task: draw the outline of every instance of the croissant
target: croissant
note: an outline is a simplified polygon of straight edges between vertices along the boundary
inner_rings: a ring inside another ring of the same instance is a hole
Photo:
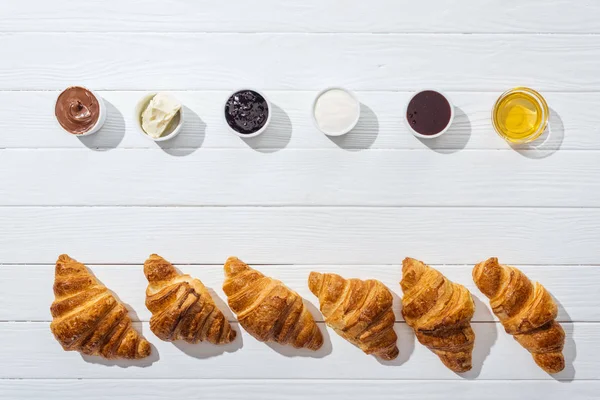
[[[452,282],[436,270],[415,259],[407,258],[403,262],[403,276],[400,284],[404,293],[402,304],[403,308],[402,313],[408,325],[414,329],[418,341],[433,351],[448,368],[455,372],[466,372],[472,368],[472,354],[475,336],[470,324],[470,321],[474,314],[474,303],[470,293],[464,286]]]
[[[164,341],[184,340],[190,343],[197,343],[206,340],[214,344],[225,344],[235,340],[236,334],[223,314],[216,306],[208,291],[201,281],[190,276],[178,273],[172,264],[156,254],[152,254],[144,264],[144,273],[149,282],[146,292],[146,306],[153,313],[150,322],[150,328],[155,335]]]
[[[57,340],[66,351],[75,350],[87,355],[95,355],[110,359],[120,358],[131,359],[139,359],[149,356],[151,352],[151,346],[132,326],[132,322],[124,305],[113,296],[110,291],[91,274],[84,265],[66,255],[60,255],[56,264],[54,288],[55,300],[51,307],[52,321],[51,330]]]
[[[394,328],[395,317],[392,308],[393,298],[388,288],[380,282],[376,280],[345,279],[337,274],[311,272],[309,276],[309,287],[312,293],[319,298],[321,312],[325,317],[325,322],[341,336],[361,349],[367,354],[373,354],[386,360],[395,359],[400,353],[396,345],[397,337]]]
[[[516,340],[531,353],[535,362],[548,373],[557,373],[564,369],[565,361],[562,352],[565,340],[565,334],[560,324],[555,321],[558,311],[557,306],[548,291],[539,283],[532,283],[521,271],[516,268],[499,264],[497,258],[491,258],[476,265],[473,270],[473,278],[480,291],[490,299],[490,304],[494,313],[503,325],[507,333],[513,335]]]
[[[311,314],[303,303],[302,297],[279,281],[266,276],[250,267],[235,257],[230,257],[224,265],[225,277],[223,289],[228,298],[229,306],[237,316],[242,327],[258,340],[263,342],[272,341],[282,344],[290,344],[296,348],[319,349],[323,343],[323,337]]]

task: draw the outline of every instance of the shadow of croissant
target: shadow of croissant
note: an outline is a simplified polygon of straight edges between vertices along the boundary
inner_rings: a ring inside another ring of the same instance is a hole
[[[232,329],[236,331],[236,336],[234,340],[227,344],[216,345],[208,342],[202,342],[194,344],[183,341],[172,342],[174,346],[187,355],[199,359],[206,359],[224,354],[225,353],[231,353],[243,348],[243,341],[241,331],[238,324],[236,323],[232,325]]]
[[[549,375],[554,379],[558,381],[567,383],[572,382],[575,378],[575,372],[574,362],[577,356],[576,345],[574,339],[574,334],[575,324],[571,323],[572,319],[560,301],[553,296],[553,298],[557,305],[559,310],[558,314],[561,321],[569,321],[569,324],[561,324],[565,331],[565,344],[563,352],[565,359],[565,369],[557,374]]]
[[[476,310],[481,311],[486,315],[485,322],[472,322],[472,324],[477,324],[475,340],[472,359],[472,368],[470,371],[463,373],[457,373],[458,376],[467,379],[476,379],[481,373],[485,359],[490,355],[493,346],[497,340],[498,336],[498,329],[503,329],[495,320],[487,304],[474,295],[472,295]]]
[[[402,365],[408,361],[414,351],[416,338],[413,331],[402,318],[402,304],[400,296],[394,291],[390,290],[393,298],[393,305],[395,317],[394,329],[398,338],[397,341],[397,346],[399,350],[399,355],[393,360],[383,360],[377,357],[376,359],[380,364],[388,366],[398,366]]]

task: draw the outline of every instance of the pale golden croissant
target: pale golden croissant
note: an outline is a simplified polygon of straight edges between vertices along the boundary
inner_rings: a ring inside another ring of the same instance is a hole
[[[235,340],[236,334],[223,314],[216,306],[208,291],[201,281],[190,276],[178,273],[172,264],[156,254],[152,254],[144,264],[144,273],[149,282],[146,292],[146,306],[153,314],[150,320],[150,328],[155,335],[164,341],[184,340],[190,343],[195,343],[206,340],[214,344],[225,344]]]
[[[472,353],[474,345],[475,335],[469,323],[474,314],[474,304],[471,294],[464,286],[451,282],[436,270],[415,259],[407,258],[403,261],[403,275],[401,283],[404,294],[402,301],[403,308],[402,313],[408,325],[414,329],[417,339],[424,345],[434,352],[448,368],[456,372],[466,372],[472,368]]]
[[[282,344],[290,344],[297,348],[319,349],[323,343],[323,337],[311,314],[303,303],[302,297],[279,281],[265,276],[234,257],[230,257],[225,264],[225,278],[223,289],[228,298],[229,305],[238,318],[241,326],[257,339],[264,342],[273,341]]]
[[[396,345],[397,337],[394,328],[395,317],[392,308],[393,298],[388,288],[380,282],[376,280],[345,279],[337,274],[311,272],[309,276],[309,287],[312,293],[319,298],[321,312],[325,317],[325,322],[341,336],[361,349],[367,354],[373,354],[386,360],[395,359],[400,353]]]
[[[119,358],[132,359],[139,359],[149,356],[151,352],[151,346],[132,326],[132,322],[124,305],[117,300],[106,287],[99,282],[87,269],[84,265],[66,255],[61,255],[56,263],[54,288],[55,300],[50,308],[53,319],[51,326],[52,333],[65,350],[75,350],[87,355],[96,355],[111,359]]]
[[[533,283],[519,270],[513,267],[500,265],[497,258],[491,258],[476,265],[473,270],[473,278],[480,291],[490,299],[490,304],[494,313],[502,323],[507,333],[513,335],[516,340],[531,353],[536,363],[548,373],[557,373],[564,369],[565,361],[562,352],[565,340],[565,334],[560,324],[555,321],[558,311],[557,307],[548,291],[539,283]]]

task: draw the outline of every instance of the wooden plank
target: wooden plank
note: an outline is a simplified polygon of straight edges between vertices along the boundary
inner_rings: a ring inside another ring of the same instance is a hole
[[[397,206],[592,207],[600,207],[600,169],[597,152],[561,152],[543,159],[530,159],[512,151],[467,151],[450,155],[429,151],[389,151],[347,152],[339,150],[290,150],[267,155],[251,150],[230,150],[197,151],[183,158],[174,157],[160,150],[120,150],[108,152],[93,152],[79,150],[4,151],[0,160],[0,171],[4,171],[4,183],[0,188],[0,205],[145,206]]]
[[[94,89],[143,90],[159,89],[176,90],[209,89],[230,90],[241,85],[266,89],[288,89],[317,90],[329,85],[341,85],[356,90],[412,90],[426,86],[440,89],[469,91],[502,90],[522,84],[545,90],[587,91],[600,89],[600,35],[472,35],[392,34],[384,35],[362,34],[341,35],[331,34],[255,34],[249,35],[210,33],[159,34],[155,33],[6,33],[0,35],[0,46],[4,52],[0,62],[0,89],[18,90],[59,89],[75,83],[86,85]],[[556,54],[560,54],[560,63],[556,62]],[[155,57],[158,48],[162,52]]]
[[[135,361],[108,361],[87,357],[86,361],[77,352],[65,352],[52,336],[47,323],[0,323],[0,341],[8,345],[0,347],[0,378],[135,378],[154,379],[158,378],[247,379],[392,379],[400,380],[427,379],[461,380],[466,377],[487,380],[513,379],[518,380],[552,380],[553,378],[536,366],[531,356],[510,336],[504,333],[500,325],[493,323],[472,323],[477,338],[474,351],[474,370],[460,376],[447,369],[431,351],[416,342],[411,329],[405,323],[397,323],[395,328],[399,337],[400,356],[394,362],[380,362],[374,357],[368,356],[319,322],[326,338],[323,346],[318,352],[300,351],[289,347],[259,342],[244,331],[229,345],[219,347],[204,343],[200,345],[174,344],[159,340],[150,331],[147,323],[135,323],[153,345],[154,355],[145,360]],[[567,336],[565,355],[568,365],[564,371],[555,375],[554,379],[600,379],[600,360],[597,343],[600,336],[600,323],[564,323]],[[240,333],[237,323],[232,326]],[[121,368],[107,368],[108,364]]]
[[[553,295],[559,305],[558,321],[600,322],[600,300],[596,295],[600,280],[600,268],[584,266],[519,266],[533,280],[539,280]],[[0,321],[50,321],[49,306],[53,302],[52,284],[54,277],[54,265],[2,265],[0,269]],[[318,300],[308,289],[307,280],[310,271],[337,273],[347,278],[379,279],[394,293],[394,310],[398,321],[402,321],[400,299],[402,292],[398,283],[402,277],[400,265],[372,265],[348,266],[322,265],[283,266],[262,265],[255,267],[265,274],[280,280],[301,295],[310,306],[316,320],[322,321]],[[89,267],[100,280],[120,297],[132,310],[132,318],[137,321],[148,321],[151,315],[145,306],[145,293],[147,282],[143,274],[143,256],[140,256],[139,265],[95,265]],[[476,303],[476,310],[473,321],[486,322],[497,320],[491,313],[487,298],[481,294],[474,284],[471,276],[472,266],[434,266],[451,280],[464,285],[472,292]],[[209,288],[213,297],[232,322],[235,318],[226,305],[226,297],[222,290],[223,276],[222,265],[184,265],[179,267],[181,271],[198,278]],[[32,291],[32,286],[38,290]]]
[[[0,380],[0,392],[10,399],[37,400],[41,399],[78,400],[82,398],[89,400],[129,400],[143,393],[143,398],[147,400],[161,400],[167,398],[175,398],[179,400],[196,400],[200,397],[214,399],[279,400],[283,398],[292,400],[315,399],[356,399],[387,400],[391,398],[402,400],[420,399],[427,400],[447,400],[450,393],[459,393],[462,400],[495,400],[503,398],[537,398],[543,393],[544,400],[561,400],[567,398],[580,400],[595,399],[600,387],[600,383],[596,381],[574,381],[569,383],[550,381],[434,381],[360,380],[232,380],[212,379],[190,380],[172,379],[150,380],[115,379],[96,379],[90,380],[62,379],[26,380]]]
[[[173,208],[151,207],[1,207],[0,212],[0,225],[6,227],[0,234],[0,263],[54,263],[58,254],[67,252],[87,263],[140,263],[148,254],[155,252],[170,257],[173,263],[197,263],[220,264],[230,255],[236,255],[252,264],[397,264],[406,256],[418,257],[432,264],[472,264],[491,256],[499,256],[505,263],[547,265],[598,264],[596,245],[600,239],[600,209],[572,208],[439,208],[433,207],[415,208],[245,207],[193,207]]]
[[[348,4],[333,0],[310,0],[284,3],[273,0],[263,0],[259,3],[232,0],[227,2],[201,2],[191,3],[181,0],[169,2],[167,9],[159,0],[123,1],[113,4],[96,0],[88,0],[76,8],[67,0],[49,1],[23,0],[18,2],[7,2],[0,17],[0,30],[5,31],[116,31],[139,32],[153,31],[168,32],[365,32],[455,32],[459,33],[500,32],[600,33],[600,26],[596,17],[600,9],[596,2],[586,2],[529,0],[525,2],[516,0],[493,1],[467,0],[455,1],[439,0],[423,2],[416,2],[405,0],[373,0],[366,3],[357,2]]]
[[[246,149],[250,147],[267,152],[275,152],[284,148],[339,149],[354,151],[369,149],[431,149],[448,153],[463,149],[510,149],[509,145],[495,133],[491,124],[491,109],[500,92],[447,92],[457,108],[454,125],[447,134],[437,139],[420,141],[408,132],[398,109],[408,101],[411,92],[360,91],[356,93],[363,105],[361,119],[356,129],[348,135],[332,140],[317,131],[308,115],[315,91],[267,91],[266,95],[275,104],[271,129],[259,137],[244,141],[224,130],[221,106],[229,94],[225,91],[179,91],[172,93],[186,106],[184,130],[177,138],[160,144],[164,150],[181,149],[174,155],[185,155],[199,148],[227,148]],[[141,92],[105,91],[100,93],[108,105],[108,120],[100,133],[79,140],[65,133],[59,128],[51,111],[58,91],[32,92],[28,91],[0,92],[0,102],[12,106],[0,108],[0,148],[92,148],[97,149],[128,148],[141,148],[158,149],[157,145],[140,134],[134,123],[134,107],[141,96]],[[600,92],[581,93],[548,92],[544,94],[552,109],[549,133],[529,147],[536,150],[534,156],[541,157],[550,155],[557,150],[600,150],[600,136],[596,132],[597,119],[593,104],[600,104]],[[32,109],[46,110],[46,112],[32,113]]]

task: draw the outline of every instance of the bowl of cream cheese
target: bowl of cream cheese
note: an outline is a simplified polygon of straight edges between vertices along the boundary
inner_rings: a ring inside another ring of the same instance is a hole
[[[136,107],[135,112],[135,120],[140,132],[146,137],[157,142],[165,141],[171,139],[181,132],[184,119],[182,104],[170,94],[160,92],[158,93],[150,93],[141,98]]]

